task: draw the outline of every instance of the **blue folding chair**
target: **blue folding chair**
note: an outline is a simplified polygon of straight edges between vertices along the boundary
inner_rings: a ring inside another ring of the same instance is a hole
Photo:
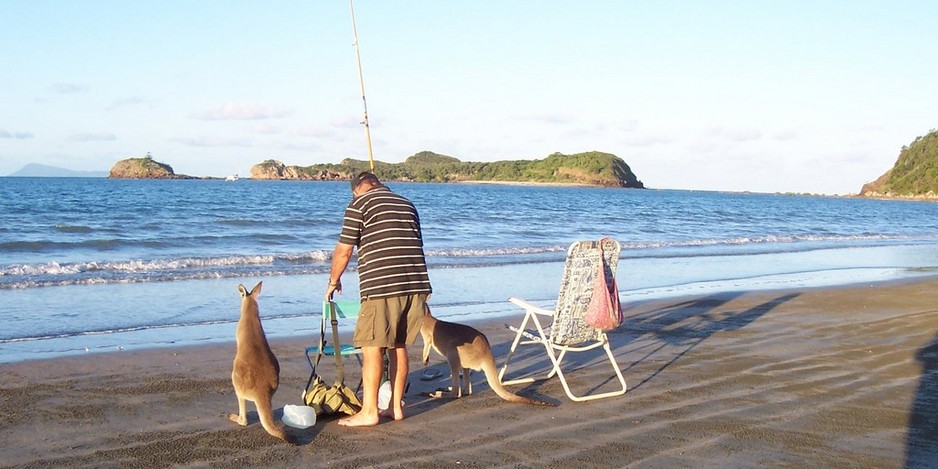
[[[360,348],[356,348],[351,344],[342,344],[339,339],[338,332],[338,318],[357,318],[360,312],[361,304],[359,300],[335,300],[331,301],[323,301],[320,338],[318,345],[310,346],[305,349],[306,356],[311,369],[311,375],[316,374],[316,369],[321,358],[326,355],[335,357],[337,349],[340,356],[357,355],[360,363],[362,352]],[[327,319],[332,326],[333,343],[329,344],[325,337],[326,335]],[[339,369],[340,379],[344,378],[344,370]],[[337,365],[341,367],[341,360],[337,360]]]

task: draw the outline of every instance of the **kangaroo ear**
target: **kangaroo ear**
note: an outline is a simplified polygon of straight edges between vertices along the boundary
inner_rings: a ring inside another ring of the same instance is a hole
[[[260,282],[258,282],[252,290],[250,294],[253,296],[257,296],[261,293],[263,281]]]
[[[238,285],[238,290],[240,293],[242,297],[244,297],[248,295],[248,293],[242,283]]]

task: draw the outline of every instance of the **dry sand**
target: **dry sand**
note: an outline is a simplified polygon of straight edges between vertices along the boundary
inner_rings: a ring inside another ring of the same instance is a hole
[[[235,344],[94,355],[0,365],[0,465],[8,467],[545,467],[938,467],[938,280],[909,283],[798,291],[725,294],[627,305],[627,323],[609,337],[630,389],[624,396],[583,403],[569,401],[556,378],[512,389],[559,404],[551,409],[503,402],[489,389],[480,373],[474,374],[475,394],[462,399],[430,399],[424,395],[447,381],[422,382],[415,346],[406,420],[364,429],[344,428],[328,416],[308,430],[291,430],[301,441],[295,447],[270,437],[259,424],[251,404],[251,425],[239,428],[225,417],[238,409],[229,378]],[[273,344],[282,366],[281,385],[274,402],[279,414],[283,404],[297,404],[309,373],[300,339]],[[610,387],[611,369],[601,363],[600,353],[572,358],[567,374],[578,391]],[[489,336],[501,364],[512,336],[499,321],[476,325]],[[532,347],[520,364],[546,370],[546,354]],[[350,383],[357,383],[359,367],[354,361],[347,367]],[[440,357],[431,366],[443,368]]]

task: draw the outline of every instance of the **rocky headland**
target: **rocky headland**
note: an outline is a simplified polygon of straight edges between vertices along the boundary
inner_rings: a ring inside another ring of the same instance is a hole
[[[116,162],[111,168],[107,177],[110,179],[198,179],[200,178],[175,173],[170,165],[156,161],[149,155],[137,158],[129,158]]]
[[[933,130],[924,136],[917,137],[911,144],[903,146],[894,166],[877,179],[862,186],[859,196],[874,198],[902,199],[915,200],[938,200],[938,130]]]
[[[251,179],[264,180],[298,180],[327,181],[350,180],[353,173],[345,170],[309,170],[309,167],[304,167],[293,165],[288,166],[280,161],[271,159],[252,166],[250,170],[250,175]]]

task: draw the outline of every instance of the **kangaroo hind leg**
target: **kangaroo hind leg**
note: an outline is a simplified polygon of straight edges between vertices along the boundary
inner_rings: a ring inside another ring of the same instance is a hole
[[[246,399],[239,393],[237,393],[237,396],[239,408],[239,414],[229,413],[228,415],[228,419],[242,426],[247,426],[246,403]]]

